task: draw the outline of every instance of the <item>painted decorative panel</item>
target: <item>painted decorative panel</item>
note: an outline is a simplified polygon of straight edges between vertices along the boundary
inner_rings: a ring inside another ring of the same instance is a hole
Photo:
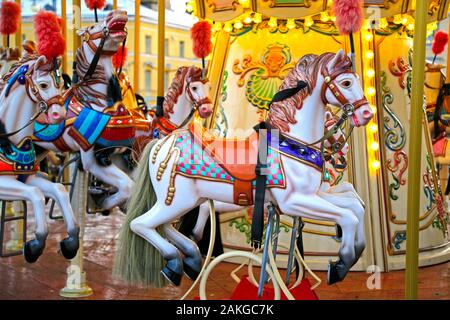
[[[406,236],[406,212],[408,177],[407,172],[409,161],[408,149],[410,143],[414,143],[407,138],[410,130],[409,123],[411,111],[410,99],[412,75],[412,39],[406,33],[375,37],[377,62],[379,67],[379,89],[378,118],[380,130],[380,140],[382,159],[381,179],[384,191],[384,203],[385,211],[387,251],[390,255],[403,254],[405,250]],[[443,229],[438,226],[439,216],[444,211],[436,209],[442,209],[442,196],[439,192],[438,183],[435,173],[429,133],[427,127],[422,129],[423,134],[422,143],[421,170],[422,174],[420,204],[421,208],[420,219],[420,250],[430,250],[443,245],[449,240],[444,237]]]

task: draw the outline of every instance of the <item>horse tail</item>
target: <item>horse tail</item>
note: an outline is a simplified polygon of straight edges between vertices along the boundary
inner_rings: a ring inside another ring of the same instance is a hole
[[[130,198],[127,205],[127,213],[119,235],[117,250],[115,256],[113,272],[113,276],[135,285],[161,287],[166,285],[166,281],[160,272],[163,268],[165,263],[164,259],[157,249],[143,238],[132,231],[130,227],[131,221],[145,213],[155,205],[157,198],[151,180],[149,172],[149,159],[151,150],[158,140],[154,138],[144,149],[141,159],[135,172],[136,181]],[[157,230],[161,235],[161,230]]]

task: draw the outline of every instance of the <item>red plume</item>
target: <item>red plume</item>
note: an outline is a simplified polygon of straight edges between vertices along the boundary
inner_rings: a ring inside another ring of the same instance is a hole
[[[334,0],[333,5],[333,9],[336,16],[336,24],[341,34],[346,35],[360,31],[364,17],[363,8],[363,4],[362,0]]]
[[[87,7],[91,10],[97,9],[100,10],[104,8],[106,3],[106,0],[85,0],[85,3]]]
[[[118,50],[112,57],[112,63],[114,68],[117,69],[121,67],[122,66],[123,67],[127,59],[127,51],[128,51],[127,47],[120,46]]]
[[[53,12],[41,10],[35,15],[34,20],[35,29],[37,42],[37,51],[39,55],[45,55],[48,60],[52,60],[52,59],[63,55],[65,51],[65,41],[63,37],[62,37],[60,25],[57,16]]]
[[[207,21],[199,21],[192,26],[191,31],[191,37],[193,41],[193,52],[197,58],[204,58],[210,54],[212,50],[211,35],[212,37],[211,26]]]
[[[440,54],[444,51],[446,46],[448,42],[448,34],[445,32],[440,30],[435,33],[432,45],[432,50],[435,55],[439,55]]]
[[[0,15],[0,33],[4,35],[9,35],[15,33],[17,30],[20,19],[21,9],[19,4],[11,1],[1,2]]]

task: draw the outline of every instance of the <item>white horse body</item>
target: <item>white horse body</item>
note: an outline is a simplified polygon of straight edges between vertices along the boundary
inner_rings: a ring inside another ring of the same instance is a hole
[[[30,76],[30,81],[38,89],[37,93],[30,93],[28,85],[16,83],[9,87],[5,85],[0,96],[0,118],[3,125],[1,135],[7,135],[1,139],[13,147],[19,147],[30,141],[33,134],[33,126],[30,119],[36,119],[39,108],[44,104],[49,108],[40,114],[46,123],[52,124],[61,122],[65,116],[65,111],[61,103],[61,88],[51,74],[53,70],[53,62],[48,60],[43,56],[28,57],[28,59],[12,71],[8,79],[21,72],[21,68],[28,67],[28,70],[33,70]],[[71,207],[69,197],[63,185],[53,183],[40,173],[33,174],[34,169],[29,169],[29,172],[12,175],[8,175],[4,171],[0,177],[0,200],[26,200],[31,202],[36,220],[35,232],[36,238],[24,244],[24,258],[29,262],[35,262],[44,250],[48,231],[45,208],[45,197],[49,197],[55,200],[59,205],[66,223],[69,237],[60,242],[60,247],[63,254],[68,260],[74,257],[78,249],[79,228]],[[4,149],[2,156],[6,158],[8,152]],[[16,166],[18,173],[24,168]],[[17,151],[13,151],[10,155],[14,156]],[[9,88],[8,95],[6,93]]]

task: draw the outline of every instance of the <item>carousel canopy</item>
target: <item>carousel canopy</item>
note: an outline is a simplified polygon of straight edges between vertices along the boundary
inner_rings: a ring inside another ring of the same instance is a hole
[[[208,19],[219,22],[227,22],[250,13],[256,15],[256,23],[261,19],[267,18],[290,19],[302,19],[318,15],[322,15],[322,20],[325,14],[332,15],[330,11],[333,0],[190,0],[187,6],[187,10],[192,12],[198,17],[202,19]],[[417,0],[365,0],[364,3],[366,19],[379,19],[388,17],[392,18],[399,15],[405,15],[414,16],[415,6]],[[447,18],[448,10],[449,0],[426,0],[428,3],[428,10],[429,22],[440,20]]]

